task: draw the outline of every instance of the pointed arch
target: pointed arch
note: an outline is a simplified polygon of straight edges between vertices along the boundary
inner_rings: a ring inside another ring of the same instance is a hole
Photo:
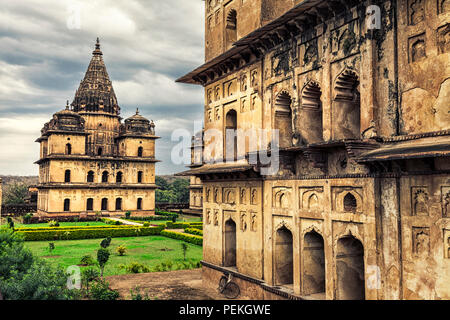
[[[293,284],[293,237],[292,232],[284,226],[276,231],[275,241],[274,260],[275,265],[274,276],[275,285],[286,285]]]
[[[365,299],[365,285],[364,262],[364,247],[361,241],[351,235],[340,238],[337,242],[336,269],[337,281],[337,300],[361,300]]]
[[[303,294],[307,295],[325,292],[325,265],[324,242],[323,237],[313,229],[304,235],[303,248],[303,273],[302,277],[303,289]]]
[[[236,254],[237,252],[236,247],[237,243],[236,234],[236,224],[234,220],[230,218],[225,222],[224,251],[224,266],[227,267],[236,266],[237,262],[237,258]]]
[[[352,69],[346,68],[336,77],[334,88],[334,98],[332,108],[332,129],[333,139],[359,139],[361,135],[360,122],[360,103],[359,82],[359,78],[356,72]]]
[[[319,83],[313,80],[309,80],[303,87],[301,93],[301,101],[299,115],[296,120],[296,129],[297,127],[302,139],[296,143],[307,144],[319,142],[323,140],[323,114],[321,97],[322,93]]]
[[[292,138],[293,134],[292,125],[292,109],[291,111],[292,100],[291,95],[286,91],[281,91],[277,96],[275,100],[274,130],[279,130],[279,147],[284,148],[288,147],[292,145]]]

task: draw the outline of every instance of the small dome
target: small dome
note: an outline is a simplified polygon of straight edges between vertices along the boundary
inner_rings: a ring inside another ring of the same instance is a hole
[[[126,119],[121,131],[125,134],[127,133],[142,134],[154,134],[154,130],[155,126],[152,120],[151,123],[148,119],[139,114],[139,110],[137,108],[136,113],[136,114]]]
[[[45,124],[44,128],[42,130],[43,134],[50,130],[67,131],[84,131],[84,119],[77,113],[69,109],[68,101],[65,109],[55,113],[53,116],[52,120]]]

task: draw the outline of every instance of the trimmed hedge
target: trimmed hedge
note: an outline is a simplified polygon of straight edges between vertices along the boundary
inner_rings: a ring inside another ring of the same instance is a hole
[[[156,209],[155,211],[155,215],[163,216],[172,217],[174,216],[178,218],[178,213],[163,211]]]
[[[165,224],[167,229],[180,229],[193,228],[202,227],[202,222],[189,222],[191,223],[185,222],[174,222],[176,223],[170,222],[170,221]]]
[[[194,235],[203,236],[203,231],[195,228],[188,228],[184,229],[185,232],[186,233]]]
[[[115,226],[113,227],[105,227],[101,228],[95,227],[80,228],[74,229],[66,229],[52,228],[52,230],[41,230],[45,228],[35,228],[34,230],[24,231],[19,229],[15,231],[19,234],[24,235],[26,241],[40,241],[63,240],[69,240],[92,239],[111,237],[111,238],[118,237],[131,237],[142,236],[159,235],[164,227],[147,227],[125,226]]]
[[[123,225],[123,223],[121,221],[109,219],[107,218],[101,218],[101,221],[104,223],[117,226]]]
[[[126,228],[131,226],[129,225],[117,225],[119,226],[114,225],[114,226],[110,225],[106,225],[104,226],[76,226],[54,227],[33,227],[35,228],[27,227],[23,227],[15,228],[13,229],[17,232],[30,231],[65,231],[79,229],[100,229],[121,228]]]
[[[162,230],[160,234],[163,236],[183,241],[201,246],[203,245],[203,237],[200,236],[183,233],[172,231],[166,230]]]
[[[170,220],[170,218],[166,216],[134,216],[136,217],[131,216],[130,218],[126,218],[126,220],[139,221],[163,221]]]

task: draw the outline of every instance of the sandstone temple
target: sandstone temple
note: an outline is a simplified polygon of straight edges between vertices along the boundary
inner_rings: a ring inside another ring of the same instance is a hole
[[[36,140],[40,145],[40,159],[36,162],[39,166],[38,205],[38,215],[90,215],[98,212],[111,215],[122,215],[127,211],[143,214],[153,214],[155,210],[155,140],[159,137],[155,136],[155,124],[136,112],[136,114],[122,122],[119,105],[103,60],[98,38],[93,55],[84,78],[75,94],[73,102],[62,110],[54,114],[52,119],[41,129],[41,137]]]
[[[450,0],[331,0],[206,0],[205,63],[176,81],[204,86],[204,138],[192,148],[202,157],[193,159],[193,167],[180,175],[193,176],[195,187],[202,186],[204,234],[203,282],[216,289],[221,275],[228,272],[240,287],[242,296],[259,299],[450,299]],[[268,139],[254,139],[254,132],[270,135]],[[277,171],[269,171],[271,156],[274,163],[278,159]]]

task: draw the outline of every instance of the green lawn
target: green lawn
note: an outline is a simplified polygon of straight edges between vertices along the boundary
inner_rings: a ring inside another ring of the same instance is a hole
[[[128,264],[131,262],[137,262],[142,263],[151,268],[160,263],[166,261],[179,262],[183,261],[183,253],[181,247],[181,241],[160,236],[150,236],[146,237],[135,237],[113,238],[109,248],[112,254],[108,263],[105,269],[105,275],[115,275],[127,273],[123,270],[117,267],[121,264]],[[82,256],[89,254],[95,259],[97,251],[100,247],[101,239],[90,239],[86,240],[58,241],[53,241],[55,248],[51,254],[49,251],[49,241],[35,242],[26,242],[25,245],[32,251],[34,255],[40,257],[54,265],[59,265],[65,268],[72,265],[78,265]],[[202,247],[187,243],[189,248],[185,258],[198,261],[202,259]],[[125,245],[128,249],[125,256],[119,256],[115,250],[118,245]]]
[[[201,217],[189,215],[181,215],[177,218],[177,222],[199,222],[201,221]],[[151,225],[159,225],[164,224],[168,222],[172,222],[171,218],[166,220],[162,220],[148,221]],[[144,221],[138,221],[130,219],[128,220],[130,221],[140,223],[144,223]],[[129,219],[125,219],[123,220],[127,220]]]

